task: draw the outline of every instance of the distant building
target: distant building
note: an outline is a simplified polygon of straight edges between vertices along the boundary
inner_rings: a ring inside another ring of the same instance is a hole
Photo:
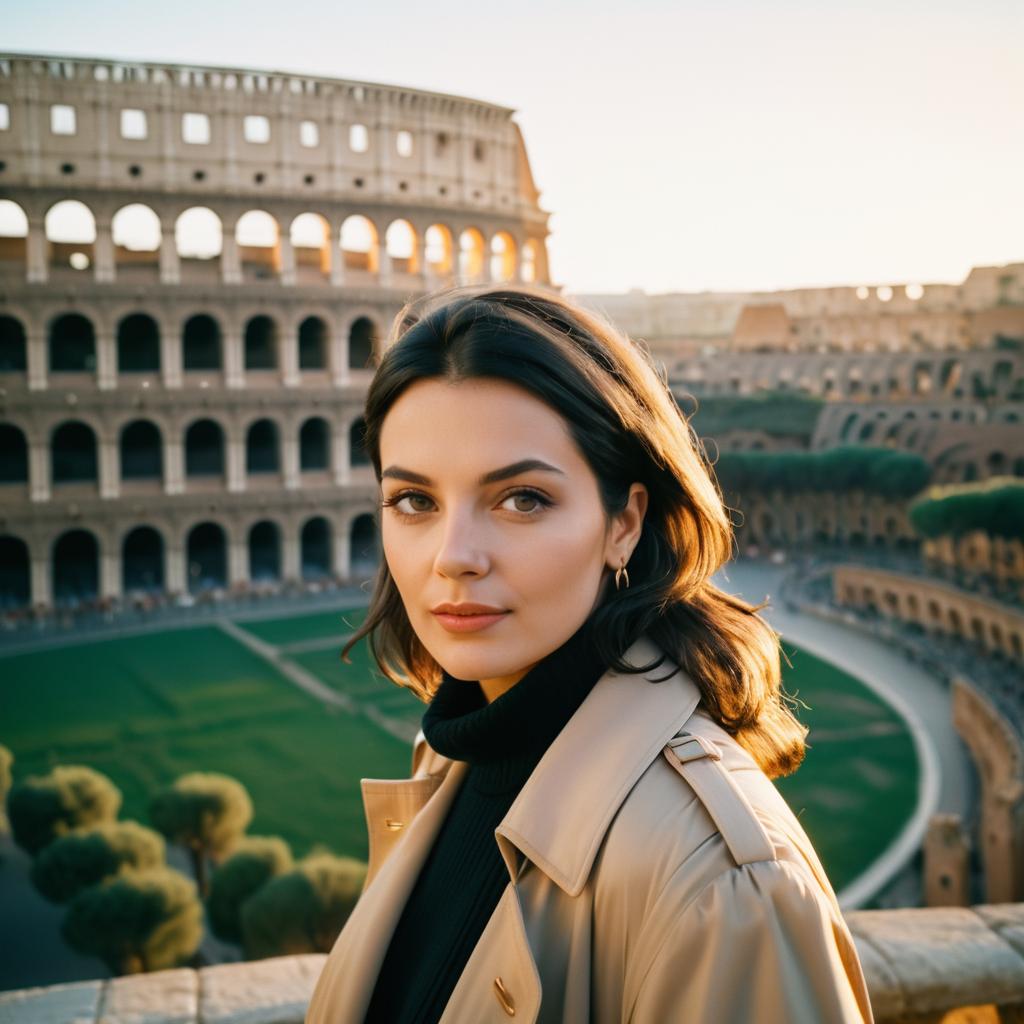
[[[518,280],[549,284],[546,219],[513,110],[466,98],[393,86],[274,72],[9,54],[0,56],[0,607],[115,600],[138,591],[171,593],[366,576],[376,562],[375,483],[360,444],[362,407],[383,334],[405,298],[451,282]]]

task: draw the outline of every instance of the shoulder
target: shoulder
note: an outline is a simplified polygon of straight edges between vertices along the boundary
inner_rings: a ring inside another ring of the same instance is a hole
[[[716,879],[749,864],[776,863],[770,871],[783,877],[795,872],[805,877],[833,905],[836,897],[812,843],[776,787],[742,746],[702,710],[696,711],[658,754],[625,799],[606,836],[602,866],[610,876],[634,877],[644,872],[652,885],[672,887],[684,902]],[[789,866],[782,872],[775,870],[783,863]]]

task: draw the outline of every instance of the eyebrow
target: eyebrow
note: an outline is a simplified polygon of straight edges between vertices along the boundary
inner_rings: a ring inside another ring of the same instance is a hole
[[[486,473],[479,478],[478,484],[482,486],[516,476],[531,470],[538,470],[556,473],[564,476],[565,472],[539,459],[532,458],[522,460],[504,467]],[[434,482],[424,475],[415,472],[398,466],[391,466],[382,471],[381,478],[400,479],[428,486],[433,486]]]

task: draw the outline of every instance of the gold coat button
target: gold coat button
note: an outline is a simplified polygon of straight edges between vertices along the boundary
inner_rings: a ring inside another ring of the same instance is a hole
[[[510,1016],[514,1016],[516,1011],[512,997],[504,985],[500,976],[495,978],[493,983],[496,995],[504,1011]]]

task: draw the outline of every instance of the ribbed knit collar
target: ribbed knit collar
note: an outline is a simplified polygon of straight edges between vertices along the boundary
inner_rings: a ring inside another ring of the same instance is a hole
[[[478,681],[461,680],[446,672],[422,718],[423,734],[432,748],[444,756],[471,764],[469,783],[481,793],[504,793],[521,785],[555,737],[568,722],[607,667],[595,650],[588,619],[571,637],[530,669],[516,684],[489,704]]]

